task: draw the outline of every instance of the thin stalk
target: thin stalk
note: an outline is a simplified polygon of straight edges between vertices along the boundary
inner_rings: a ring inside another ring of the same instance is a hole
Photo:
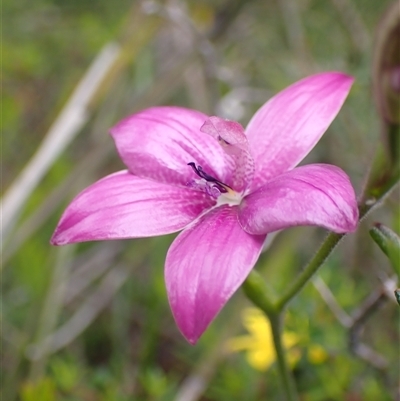
[[[253,270],[247,278],[242,287],[247,297],[251,301],[265,313],[270,321],[277,361],[279,373],[286,396],[286,401],[297,401],[298,397],[295,385],[285,357],[285,351],[282,342],[282,326],[284,311],[277,309],[273,302],[267,285],[258,272]]]
[[[345,235],[341,234],[330,233],[325,240],[318,251],[295,281],[276,303],[276,310],[281,311],[285,306],[307,283],[318,269],[324,262],[343,237]]]
[[[277,363],[280,376],[287,401],[297,401],[299,400],[295,384],[288,365],[285,352],[282,341],[283,316],[283,312],[279,312],[281,313],[273,314],[268,316],[270,320],[271,327],[276,355]]]

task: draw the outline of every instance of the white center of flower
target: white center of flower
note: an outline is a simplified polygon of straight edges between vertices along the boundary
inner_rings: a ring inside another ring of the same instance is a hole
[[[225,193],[221,193],[217,199],[217,206],[224,205],[235,206],[240,204],[243,198],[243,194],[237,192],[233,190],[231,190]]]

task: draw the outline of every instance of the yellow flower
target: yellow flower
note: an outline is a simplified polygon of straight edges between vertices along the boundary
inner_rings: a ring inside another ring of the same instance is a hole
[[[321,345],[317,344],[313,344],[309,346],[308,353],[308,360],[313,364],[320,364],[324,362],[328,359],[328,354],[324,348]]]
[[[228,352],[247,351],[246,356],[249,364],[254,368],[261,371],[267,370],[274,362],[276,357],[271,328],[270,323],[262,311],[256,308],[246,308],[243,312],[242,319],[244,325],[250,334],[236,337],[228,340],[226,345]],[[288,354],[289,363],[294,364],[299,360],[301,354],[291,347],[299,342],[299,338],[295,333],[289,332],[283,332],[283,344],[286,349],[291,351]]]

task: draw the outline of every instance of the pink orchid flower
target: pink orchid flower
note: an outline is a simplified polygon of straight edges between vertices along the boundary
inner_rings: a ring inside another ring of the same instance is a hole
[[[354,191],[348,177],[340,168],[325,164],[313,164],[294,168],[313,148],[340,110],[354,79],[341,73],[331,72],[313,75],[294,84],[278,94],[261,107],[253,117],[245,131],[239,123],[205,115],[201,112],[179,107],[153,107],[128,117],[110,130],[119,154],[127,169],[105,177],[84,190],[73,200],[64,213],[51,240],[55,246],[76,242],[157,236],[183,230],[170,246],[165,263],[165,278],[169,302],[178,327],[189,342],[195,343],[231,296],[241,285],[257,261],[268,233],[289,227],[301,225],[318,225],[338,233],[355,231],[358,220],[358,210]]]

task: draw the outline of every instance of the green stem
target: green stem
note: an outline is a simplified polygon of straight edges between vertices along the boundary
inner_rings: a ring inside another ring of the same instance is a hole
[[[282,383],[285,393],[287,401],[298,401],[298,396],[294,381],[289,368],[286,358],[285,352],[282,341],[283,316],[283,312],[280,313],[269,315],[273,337],[278,367]]]
[[[345,235],[341,234],[330,233],[317,252],[305,268],[300,274],[296,280],[282,296],[276,304],[276,309],[280,311],[284,308],[287,303],[303,288],[318,269],[324,262],[333,250],[343,237]]]
[[[261,309],[265,313],[269,316],[277,313],[277,312],[271,299],[270,290],[262,277],[256,270],[252,270],[243,284],[242,287],[247,297],[253,304]]]
[[[284,390],[286,395],[286,401],[297,401],[298,399],[296,388],[285,357],[285,351],[282,342],[282,326],[284,310],[277,310],[272,300],[272,297],[269,289],[262,277],[257,271],[253,270],[243,284],[243,289],[247,297],[251,301],[266,314],[270,321],[279,372]]]

